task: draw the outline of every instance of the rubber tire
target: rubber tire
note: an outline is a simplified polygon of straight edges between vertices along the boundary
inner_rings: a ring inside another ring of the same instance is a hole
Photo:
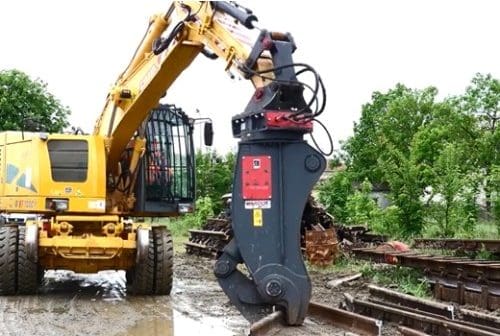
[[[127,285],[129,285],[129,286],[133,283],[135,274],[134,276],[135,269],[133,268],[130,269],[125,271],[125,277]]]
[[[11,226],[2,226],[0,229],[0,295],[14,295],[16,291],[17,263],[17,227]]]
[[[154,294],[159,295],[169,295],[172,289],[173,277],[173,245],[172,238],[169,231],[164,227],[156,227],[152,229],[155,242],[155,255],[156,259],[155,264],[155,277]]]
[[[39,281],[39,275],[38,264],[34,262],[27,257],[25,242],[25,238],[26,226],[18,226],[18,252],[17,265],[18,273],[17,286],[17,290],[18,294],[32,295],[37,293]]]
[[[154,264],[155,260],[154,253],[154,244],[153,233],[151,229],[149,232],[148,254],[145,260],[135,265],[135,271],[133,275],[132,288],[131,286],[133,294],[138,295],[150,295],[153,293],[155,269]]]
[[[146,260],[136,265],[134,269],[132,283],[131,287],[132,291],[135,295],[167,295],[171,293],[173,278],[173,245],[171,236],[168,230],[163,227],[156,227],[149,231],[149,239],[148,254]]]

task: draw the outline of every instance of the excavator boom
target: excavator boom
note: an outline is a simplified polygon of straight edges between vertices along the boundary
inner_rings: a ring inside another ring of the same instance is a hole
[[[153,16],[147,32],[130,63],[109,93],[102,113],[95,126],[94,134],[104,138],[106,151],[107,212],[116,213],[131,211],[122,205],[131,203],[131,188],[122,187],[135,183],[146,145],[143,121],[174,82],[199,54],[224,61],[223,70],[235,72],[252,83],[255,89],[245,109],[233,116],[231,126],[234,137],[240,139],[232,193],[232,209],[234,237],[216,263],[214,272],[221,286],[232,302],[248,319],[253,320],[261,311],[275,307],[284,310],[289,324],[302,324],[310,300],[311,285],[300,251],[300,219],[309,193],[325,168],[325,160],[322,154],[304,142],[304,135],[312,132],[312,124],[325,108],[324,89],[320,76],[308,65],[294,62],[292,56],[296,46],[291,35],[256,28],[257,18],[251,11],[232,2],[207,2],[186,1],[173,3],[164,14]],[[316,81],[311,87],[297,79],[304,73],[311,73]],[[250,273],[248,277],[237,268],[237,264],[244,264]],[[311,89],[311,98],[305,101],[304,89]],[[123,153],[128,148],[134,148],[125,160]]]

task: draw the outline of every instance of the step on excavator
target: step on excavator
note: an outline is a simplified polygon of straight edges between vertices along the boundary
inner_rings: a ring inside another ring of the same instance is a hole
[[[292,57],[297,45],[290,34],[265,30],[257,26],[257,18],[252,11],[233,2],[206,2],[186,1],[172,3],[166,12],[151,17],[147,31],[130,62],[110,91],[92,134],[49,134],[41,132],[0,132],[0,212],[34,214],[23,223],[4,223],[0,228],[0,295],[34,294],[45,270],[59,269],[90,273],[106,270],[125,270],[134,294],[168,294],[172,286],[173,267],[172,240],[167,228],[133,220],[139,217],[166,217],[192,211],[195,188],[192,131],[194,122],[175,106],[158,106],[160,100],[181,74],[198,55],[223,61],[222,69],[233,71],[252,83],[255,89],[245,109],[231,117],[232,135],[239,140],[232,194],[233,237],[215,264],[214,273],[228,298],[247,319],[252,320],[261,313],[275,308],[283,311],[289,324],[298,325],[304,321],[311,294],[311,284],[300,250],[300,221],[308,195],[325,168],[324,152],[305,143],[304,136],[312,132],[314,123],[325,108],[326,96],[321,78],[310,65],[294,62]],[[300,80],[308,74],[314,81],[308,84]],[[239,263],[245,265],[248,273],[240,271]]]

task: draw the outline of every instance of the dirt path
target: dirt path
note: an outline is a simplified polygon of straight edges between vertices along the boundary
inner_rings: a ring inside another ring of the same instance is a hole
[[[94,275],[80,275],[62,271],[47,272],[39,296],[0,297],[0,335],[35,335],[39,336],[66,335],[99,335],[114,336],[135,335],[139,336],[204,335],[246,335],[249,325],[231,305],[212,275],[213,261],[180,253],[175,257],[175,278],[172,296],[149,297],[143,296],[127,296],[124,272],[104,272]],[[279,335],[342,335],[345,333],[324,325],[320,322],[307,319],[303,327],[291,329]],[[313,294],[315,299],[330,303],[340,301],[342,296],[324,288],[324,282],[329,277],[321,275],[314,275],[315,288]]]

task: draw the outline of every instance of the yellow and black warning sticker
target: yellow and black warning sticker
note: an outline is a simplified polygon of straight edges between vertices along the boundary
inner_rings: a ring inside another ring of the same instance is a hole
[[[262,209],[253,209],[253,226],[255,227],[259,227],[263,226],[263,220]]]

